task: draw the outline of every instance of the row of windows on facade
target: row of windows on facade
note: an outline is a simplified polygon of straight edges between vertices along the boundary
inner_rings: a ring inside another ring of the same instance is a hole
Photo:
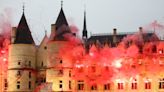
[[[16,76],[21,76],[23,72],[23,69],[22,71],[18,70]],[[33,73],[29,72],[29,78],[31,78],[32,74]]]
[[[31,61],[27,61],[29,62],[25,61],[23,65],[26,67],[29,66],[27,67],[31,67]],[[16,64],[21,65],[21,60],[18,60],[18,63]]]
[[[31,67],[31,62],[30,60],[27,64],[27,61],[25,61],[24,66],[26,66],[27,68],[27,66]],[[21,60],[18,60],[18,63],[16,64],[21,65]],[[41,65],[41,67],[44,67],[44,64],[42,60]],[[62,63],[62,60],[61,61]]]
[[[21,86],[20,81],[17,81],[17,85],[16,86],[17,89],[20,89]],[[6,91],[7,90],[8,84],[6,81],[4,86]],[[28,86],[29,89],[31,89],[31,81],[29,81]],[[7,81],[7,80],[6,80]]]
[[[157,53],[157,46],[155,45],[153,45],[152,48],[146,49],[146,51],[154,53]],[[118,46],[118,45],[121,40],[116,43],[114,44],[108,44],[109,47],[114,47]],[[129,40],[125,45],[127,48],[131,46],[132,44],[131,40],[130,42]],[[140,54],[141,53],[143,53],[143,46],[138,46]],[[158,49],[159,53],[159,54],[163,54],[164,50],[163,52],[163,49]],[[103,44],[100,45],[99,43],[98,47],[103,47],[107,44],[105,43]],[[95,44],[97,48],[96,40],[95,42],[91,42],[91,47],[94,43]]]
[[[77,89],[80,90],[84,90],[84,82],[82,81],[78,81]],[[117,83],[117,87],[118,86],[117,88],[120,90],[123,90],[124,88],[124,83],[120,82],[121,83]],[[159,85],[159,89],[164,89],[164,79],[162,80],[160,80]],[[145,82],[145,89],[151,89],[151,82]],[[110,83],[108,83],[104,85],[104,90],[110,90],[111,86]],[[132,83],[131,84],[131,89],[137,89],[137,82],[136,81]],[[63,84],[62,80],[59,80],[59,88],[62,89],[63,87],[63,85],[62,82]],[[92,85],[91,88],[91,90],[97,90],[97,88],[98,90],[97,85]],[[69,89],[71,90],[72,89],[71,85],[71,81],[69,81]]]
[[[59,74],[58,72],[59,75],[63,75],[63,70],[59,70]],[[95,67],[92,67],[92,70],[95,71],[96,70]],[[41,67],[44,67],[43,61],[41,64]],[[31,61],[29,61],[29,66],[31,66]],[[60,64],[62,64],[62,60],[60,60]],[[18,65],[20,65],[20,62],[18,62]],[[108,67],[105,68],[108,70]],[[163,51],[162,52],[163,54]]]
[[[41,63],[41,67],[45,67],[43,61]],[[61,60],[58,62],[61,64],[64,62]]]
[[[20,89],[21,88],[20,81],[17,81],[17,89]],[[29,89],[31,89],[31,81],[29,81],[28,86]]]
[[[57,75],[59,76],[63,76],[64,74],[64,73],[62,69],[59,69]],[[71,71],[69,71],[69,77],[73,76],[71,75]]]
[[[141,54],[145,51],[150,53],[154,53],[163,54],[164,52],[164,50],[162,48],[157,50],[157,47],[155,46],[151,47],[153,48],[148,48],[144,50],[143,51],[143,47],[140,46],[139,49],[139,53],[141,53]]]
[[[62,80],[59,80],[59,88],[62,89],[63,87],[63,85],[62,82],[63,84]],[[70,91],[72,89],[71,82],[69,79],[69,85],[68,83],[69,86]]]
[[[46,82],[46,78],[40,78],[40,80],[35,82],[38,83],[39,86],[41,83],[45,83]],[[8,84],[7,79],[3,80],[5,81],[4,83],[4,87],[6,91],[7,90]],[[20,89],[20,81],[17,81],[17,89]],[[31,81],[29,81],[29,89],[31,89]],[[29,72],[29,78],[31,78],[31,72]],[[19,72],[19,71],[18,70],[18,72]]]
[[[25,61],[24,66],[27,67],[31,67],[31,62],[30,60],[27,64],[27,61]],[[18,63],[16,64],[21,65],[21,61],[20,63],[21,60],[18,60]],[[44,64],[42,60],[41,65],[41,67],[44,67]]]
[[[31,64],[31,61],[28,62],[28,65],[26,62],[28,61],[25,61],[25,66],[29,66],[30,68]],[[163,53],[163,49],[160,49],[159,52],[161,55]],[[41,63],[41,67],[45,66],[44,65],[43,60]],[[18,65],[21,65],[20,59],[18,62]],[[58,62],[61,64],[64,62],[61,60]],[[156,50],[153,50],[154,53]]]
[[[26,64],[27,60],[26,62],[25,60],[25,66],[29,66],[30,68],[31,64],[31,62],[30,60],[28,64]],[[164,50],[163,52],[163,49],[160,49],[159,52],[159,54],[163,54]],[[44,67],[44,64],[42,60],[41,65],[41,67]],[[153,48],[152,51],[154,53],[156,53],[156,49],[154,50]],[[18,62],[18,65],[21,65],[20,59]],[[61,64],[64,62],[61,60],[58,62]]]
[[[41,67],[44,67],[44,64],[42,60],[41,65]],[[61,60],[58,62],[61,64],[64,62]]]
[[[83,82],[79,82],[77,86],[77,89],[80,90],[84,90],[84,83]],[[151,83],[150,82],[146,82],[145,85],[145,89],[151,89]],[[108,83],[104,85],[104,90],[110,90],[110,83]],[[124,89],[124,84],[122,83],[118,83],[118,89],[120,90]],[[137,83],[132,83],[131,85],[131,89],[137,89]],[[164,89],[164,82],[160,82],[159,89]],[[97,85],[92,85],[91,88],[91,90],[97,90]],[[63,85],[62,86],[62,82],[60,79],[59,84],[59,88],[62,89]],[[69,81],[69,89],[71,89],[71,81]]]
[[[153,44],[152,51],[153,53],[157,53],[157,47],[154,45]],[[159,49],[159,53],[162,54],[164,52],[163,49]],[[127,44],[128,46],[132,44],[132,42],[128,42]],[[46,50],[47,48],[45,45],[44,49]],[[106,43],[104,43],[103,45],[104,47]],[[142,52],[142,48],[139,49],[141,49],[140,52]],[[117,41],[120,42],[122,40]],[[109,44],[108,43],[108,45],[109,45]]]
[[[78,88],[77,86],[78,90],[84,90],[84,82],[82,81],[78,81],[78,86],[77,84]],[[122,82],[118,83],[117,84],[117,89],[122,90],[124,89],[124,83]],[[145,84],[144,88],[147,89],[151,89],[151,83],[152,82],[149,81],[145,82]],[[137,88],[137,81],[135,81],[131,83],[131,89],[136,90]],[[163,79],[159,81],[159,89],[164,89],[164,79]],[[104,84],[104,90],[110,90],[111,86],[110,83],[106,83],[108,84]],[[97,88],[98,90],[97,85],[92,85],[91,88],[91,90],[97,90]]]
[[[84,82],[82,81],[78,81],[77,89],[80,90],[84,90]],[[159,84],[159,89],[164,89],[164,79],[160,79]],[[123,90],[124,88],[124,83],[122,82],[118,83],[117,82],[117,86],[119,87],[116,87],[120,90]],[[145,82],[145,89],[151,89],[151,83],[152,82],[149,81]],[[108,83],[104,85],[104,90],[110,90],[111,86],[110,83]],[[137,82],[135,81],[136,82],[132,82],[131,85],[131,89],[137,89]],[[59,88],[62,89],[63,88],[63,84],[61,83],[63,83],[61,79],[59,82]],[[91,88],[91,90],[97,90],[97,88],[98,90],[97,85],[92,85]],[[20,89],[21,85],[20,86],[20,81],[17,81],[17,89]],[[71,90],[72,89],[71,85],[71,81],[69,79],[69,89]],[[29,81],[29,83],[28,88],[31,89],[31,81]],[[5,83],[5,87],[6,89],[8,85],[6,81]]]
[[[95,66],[91,66],[91,68],[90,66],[91,72],[96,72],[96,67]],[[61,68],[58,73],[58,75],[63,75],[63,70]],[[143,61],[142,59],[137,60],[140,62],[137,64],[141,65]],[[79,72],[83,72],[83,68],[81,68],[83,67],[79,68],[78,72],[79,70]],[[109,70],[109,67],[107,66],[106,65],[105,70]],[[159,64],[164,64],[161,62],[159,62]],[[62,65],[62,60],[60,62]],[[133,64],[132,67],[135,67]],[[69,74],[71,73],[70,71]]]
[[[46,79],[44,78],[40,78],[40,82],[43,83],[47,82],[46,81]],[[22,72],[18,70],[17,72],[17,76],[21,76],[22,74]],[[32,76],[32,72],[29,72],[29,78],[33,77]],[[37,82],[37,81],[36,80],[36,82]]]

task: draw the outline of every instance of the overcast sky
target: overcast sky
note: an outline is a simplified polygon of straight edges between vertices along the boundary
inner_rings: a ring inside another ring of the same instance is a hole
[[[164,0],[63,0],[63,8],[67,19],[70,25],[74,25],[78,28],[80,33],[81,33],[83,25],[83,17],[84,7],[86,4],[87,18],[87,27],[89,34],[92,33],[112,33],[112,28],[117,28],[119,33],[120,32],[127,32],[137,31],[138,27],[143,26],[145,26],[149,24],[155,20],[157,20],[159,23],[164,24]],[[26,18],[31,29],[32,34],[38,43],[39,41],[37,40],[41,40],[44,35],[44,30],[47,30],[49,35],[50,33],[50,28],[51,24],[55,23],[61,7],[61,0],[0,0],[0,13],[3,14],[7,12],[11,12],[10,18],[12,19],[12,24],[13,26],[17,26],[20,20],[22,14],[22,10],[23,2],[25,3],[25,12]]]

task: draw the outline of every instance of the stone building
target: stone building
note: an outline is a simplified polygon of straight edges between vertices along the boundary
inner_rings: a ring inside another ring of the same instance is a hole
[[[142,73],[143,76],[138,76],[135,78],[128,81],[123,80],[119,79],[111,81],[103,85],[98,84],[90,86],[83,80],[76,80],[72,79],[72,68],[69,67],[68,63],[64,60],[62,58],[59,54],[60,50],[64,45],[68,43],[68,39],[64,36],[70,35],[68,36],[76,36],[76,34],[71,32],[62,7],[55,23],[51,25],[51,34],[49,38],[46,33],[43,39],[39,46],[36,45],[31,34],[24,12],[23,13],[19,23],[17,27],[13,27],[11,34],[11,43],[9,47],[9,53],[7,81],[7,88],[3,91],[12,92],[164,92],[164,74],[162,71],[157,74],[157,76],[154,76],[150,73]],[[89,38],[87,33],[86,16],[86,12],[84,12],[84,24],[82,37],[83,45],[86,50],[86,55],[92,47],[95,46],[101,50],[106,46],[112,48],[118,46],[122,39],[128,35],[132,35],[134,33],[117,33],[117,29],[113,29],[113,34],[101,34],[91,35]],[[146,44],[150,43],[153,36],[153,40],[159,42],[158,37],[153,33],[146,33],[141,35],[144,40],[142,44],[135,43],[139,49],[140,55],[144,54]],[[164,44],[162,41],[160,44],[156,44],[152,45],[152,50],[150,47],[150,53],[156,53],[159,55],[159,59],[163,62],[163,54]],[[134,42],[130,39],[126,44],[127,47]],[[144,63],[144,58],[141,57],[139,60]],[[142,28],[140,28],[140,32],[142,33]],[[161,63],[161,67],[163,67],[163,63]],[[142,67],[146,69],[145,65]],[[150,55],[149,59],[152,59]]]

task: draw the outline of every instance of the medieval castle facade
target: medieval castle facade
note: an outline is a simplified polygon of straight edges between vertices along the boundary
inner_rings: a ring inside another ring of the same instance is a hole
[[[69,28],[69,23],[68,25],[62,6],[55,24],[51,24],[51,34],[48,38],[46,34],[39,46],[36,46],[27,23],[24,12],[23,13],[20,21],[18,27],[13,27],[11,34],[11,43],[9,47],[8,65],[8,69],[6,82],[3,92],[60,92],[164,92],[164,72],[160,72],[158,76],[154,76],[148,73],[148,80],[144,81],[147,75],[143,77],[139,77],[135,80],[126,82],[127,81],[121,82],[115,81],[102,85],[96,84],[98,85],[91,86],[87,85],[84,80],[73,80],[71,75],[72,69],[65,66],[65,62],[58,54],[60,49],[63,45],[67,43],[67,39],[63,35],[67,33],[72,34],[70,35],[75,36],[75,33],[72,33]],[[90,47],[94,44],[101,44],[102,47],[107,44],[110,47],[114,47],[128,34],[118,34],[116,29],[113,30],[113,34],[107,35],[109,34],[101,35],[93,35],[88,39],[86,24],[86,15],[84,12],[84,24],[82,38],[85,45],[84,45],[86,49],[86,53]],[[157,53],[160,51],[160,58],[163,62],[164,60],[163,52],[164,46],[163,42],[162,45],[158,46],[154,48],[153,52]],[[148,33],[143,36],[146,43],[151,39],[149,38],[155,35],[152,33]],[[141,54],[143,52],[141,46],[139,46]],[[62,68],[56,68],[53,66],[62,66]]]

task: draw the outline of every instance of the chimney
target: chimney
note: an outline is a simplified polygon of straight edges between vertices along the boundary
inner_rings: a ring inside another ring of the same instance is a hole
[[[113,35],[117,35],[117,29],[115,27],[113,30]]]
[[[51,24],[51,29],[50,40],[54,40],[55,35],[56,33],[55,34],[56,30],[56,25],[55,24]]]
[[[143,33],[143,28],[141,27],[139,27],[139,32],[142,33]]]
[[[11,43],[13,44],[16,38],[16,32],[17,28],[16,27],[12,27],[11,36]]]
[[[51,24],[51,33],[54,33],[56,30],[56,25],[55,24]]]
[[[113,30],[113,42],[116,46],[117,40],[117,36],[116,38],[117,33],[117,29],[115,27]]]

